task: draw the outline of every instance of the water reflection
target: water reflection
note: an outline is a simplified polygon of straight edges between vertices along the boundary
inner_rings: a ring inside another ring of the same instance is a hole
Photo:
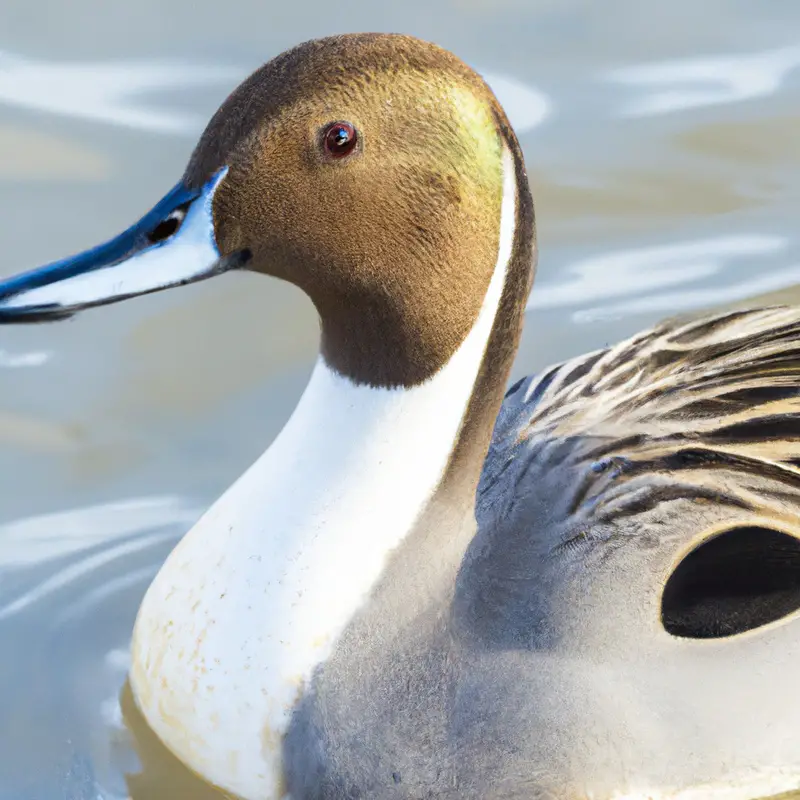
[[[0,368],[5,368],[9,369],[33,367],[41,366],[49,360],[52,354],[46,351],[38,351],[13,353],[0,349]]]
[[[482,75],[503,107],[513,127],[518,135],[529,132],[543,123],[552,113],[552,101],[542,92],[525,84],[513,77],[482,71]]]
[[[120,709],[126,730],[133,737],[135,750],[139,758],[139,767],[126,773],[126,782],[131,800],[223,800],[232,796],[206,783],[181,764],[152,733],[135,705],[130,687],[126,681],[120,696]]]
[[[163,60],[84,63],[38,61],[0,50],[0,101],[21,107],[164,134],[191,134],[205,123],[205,119],[187,112],[146,104],[138,95],[219,83],[236,83],[241,71],[230,67]]]
[[[549,285],[537,286],[529,301],[528,310],[585,306],[571,313],[573,322],[583,323],[649,312],[676,313],[706,306],[729,303],[790,286],[800,281],[800,263],[788,265],[770,265],[769,269],[736,281],[729,278],[714,282],[713,286],[664,291],[716,277],[736,266],[736,261],[762,259],[786,251],[789,242],[785,236],[752,234],[723,237],[607,253],[573,262],[561,270],[564,279]],[[612,300],[623,297],[630,299],[597,304],[602,300]]]
[[[26,569],[31,569],[60,560],[60,566],[46,571],[43,577],[10,596],[4,584],[0,585],[0,622],[19,613],[33,604],[97,571],[102,567],[160,544],[172,542],[176,539],[175,529],[186,530],[199,516],[199,511],[176,497],[142,498],[32,517],[0,525],[0,574],[12,572],[18,576]],[[55,621],[62,622],[72,615],[88,613],[94,604],[99,604],[123,589],[143,583],[153,576],[158,566],[157,562],[134,571],[128,571],[83,594],[71,604],[59,608]]]
[[[0,50],[0,103],[161,134],[194,135],[206,124],[206,118],[188,112],[146,103],[140,96],[213,84],[228,84],[231,88],[246,77],[247,71],[237,67],[166,60],[138,61],[110,61],[91,63],[53,62],[36,60]],[[504,107],[518,133],[523,133],[539,125],[549,115],[551,103],[543,93],[512,77],[489,72],[483,74]]]
[[[690,59],[632,66],[614,71],[607,77],[617,83],[649,90],[647,95],[630,101],[623,106],[620,113],[624,116],[647,116],[703,107],[740,102],[770,95],[780,90],[788,75],[800,65],[800,44],[758,53]]]

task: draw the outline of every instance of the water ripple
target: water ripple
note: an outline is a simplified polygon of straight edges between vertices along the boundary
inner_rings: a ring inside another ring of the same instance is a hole
[[[650,90],[650,94],[632,101],[623,107],[620,115],[629,117],[649,116],[690,109],[739,102],[773,94],[779,90],[790,72],[800,66],[800,44],[757,53],[697,58],[631,66],[613,71],[607,77],[609,81]]]
[[[541,91],[525,84],[515,78],[500,74],[488,72],[484,72],[483,77],[492,90],[503,107],[512,126],[518,135],[529,131],[539,126],[552,115],[553,108],[551,100]]]
[[[645,295],[625,303],[595,307],[592,312],[583,311],[573,314],[572,321],[583,322],[597,318],[597,314],[611,316],[630,311],[660,310],[673,311],[706,304],[706,297],[696,289],[686,292],[667,294],[662,290],[706,279],[725,270],[731,261],[747,257],[768,256],[784,251],[789,243],[786,237],[760,234],[741,234],[658,246],[623,250],[583,259],[566,266],[561,272],[564,278],[557,283],[534,287],[527,310],[563,307],[640,294]],[[797,281],[797,270],[777,269],[757,279],[727,287],[727,292],[738,299],[756,291],[769,290],[792,284]],[[722,286],[708,290],[721,298]]]
[[[194,135],[203,127],[206,119],[190,113],[146,104],[141,97],[143,93],[222,83],[234,84],[246,77],[246,72],[235,66],[199,64],[172,60],[137,60],[110,62],[60,62],[36,60],[0,50],[0,102],[33,109],[163,134]],[[543,93],[510,76],[488,72],[485,77],[503,106],[518,133],[530,131],[551,114],[551,102]]]
[[[59,62],[34,60],[0,50],[0,101],[17,106],[159,133],[174,134],[194,133],[205,123],[203,118],[173,108],[167,109],[146,104],[139,96],[146,92],[232,82],[241,76],[241,70],[229,66],[201,64],[168,60],[100,62]]]
[[[140,498],[23,518],[0,525],[0,569],[30,566],[116,541],[129,536],[158,528],[191,524],[198,518],[200,512],[177,496]]]
[[[173,497],[143,498],[27,518],[0,525],[0,572],[34,566],[67,556],[80,556],[0,605],[0,621],[15,615],[42,599],[90,574],[99,568],[155,546],[175,539],[199,517],[200,511]],[[111,578],[100,586],[84,593],[78,601],[66,607],[61,613],[62,622],[96,605],[116,593],[146,580],[154,574],[158,565],[154,564]]]
[[[36,351],[14,354],[0,348],[0,368],[17,368],[36,367],[41,366],[49,361],[53,354],[46,351]]]

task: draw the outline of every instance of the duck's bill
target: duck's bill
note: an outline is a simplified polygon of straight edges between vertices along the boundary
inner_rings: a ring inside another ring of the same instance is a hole
[[[191,189],[179,184],[136,224],[109,242],[75,256],[0,281],[0,324],[49,321],[66,318],[80,310],[203,280],[242,265],[245,257],[241,254],[221,258],[215,240],[212,213],[213,193],[226,173],[223,169],[203,189]]]

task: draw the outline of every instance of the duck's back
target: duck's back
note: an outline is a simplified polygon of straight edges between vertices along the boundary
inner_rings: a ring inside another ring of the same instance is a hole
[[[479,486],[476,509],[479,530],[462,565],[454,608],[460,638],[481,654],[485,686],[526,686],[527,707],[516,714],[536,721],[537,740],[527,755],[544,771],[541,787],[567,797],[590,776],[594,797],[636,786],[693,786],[713,775],[726,775],[730,785],[774,770],[800,769],[800,745],[790,733],[800,722],[800,702],[787,696],[787,682],[800,660],[800,509],[800,309],[779,307],[730,312],[688,321],[668,321],[615,346],[562,363],[518,383],[507,393]],[[502,720],[488,738],[506,733]]]
[[[610,553],[629,545],[643,551],[673,541],[678,552],[689,548],[706,530],[729,524],[771,526],[800,535],[800,308],[772,307],[662,323],[615,346],[564,362],[517,383],[506,395],[479,486],[476,507],[481,539],[491,537],[509,547],[512,540],[527,541],[541,559],[575,561],[610,558]]]

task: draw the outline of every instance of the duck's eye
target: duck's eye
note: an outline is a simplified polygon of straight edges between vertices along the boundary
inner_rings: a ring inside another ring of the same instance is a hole
[[[186,216],[187,210],[187,206],[180,206],[174,210],[160,222],[156,226],[148,235],[149,240],[153,243],[158,243],[168,238],[178,231]]]
[[[339,121],[327,124],[322,133],[322,144],[326,155],[335,158],[342,158],[351,154],[355,149],[358,142],[358,134],[355,128],[351,123],[343,121]]]

